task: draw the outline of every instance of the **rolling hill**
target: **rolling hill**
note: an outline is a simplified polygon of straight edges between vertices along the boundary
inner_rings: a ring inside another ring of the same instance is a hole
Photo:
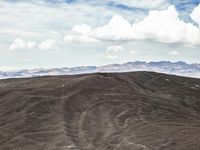
[[[18,79],[6,79],[0,80],[0,150],[200,150],[200,79],[189,78],[152,72],[130,72],[128,73],[100,73],[76,75],[54,76],[49,76]]]

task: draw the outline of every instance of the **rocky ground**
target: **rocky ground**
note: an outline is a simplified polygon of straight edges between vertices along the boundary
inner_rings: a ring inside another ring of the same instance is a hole
[[[79,75],[67,76],[58,76],[0,80],[0,150],[200,150],[200,79],[187,78],[151,72],[135,72],[133,73],[100,73]]]

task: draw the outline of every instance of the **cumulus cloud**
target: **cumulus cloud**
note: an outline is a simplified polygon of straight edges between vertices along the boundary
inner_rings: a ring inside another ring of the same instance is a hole
[[[50,39],[46,39],[48,40],[42,41],[43,42],[39,43],[38,48],[41,50],[47,50],[55,48],[55,40]]]
[[[21,49],[25,48],[26,45],[25,41],[20,38],[16,38],[18,39],[15,39],[13,43],[9,46],[10,50]]]
[[[98,40],[92,37],[90,37],[88,36],[92,30],[91,26],[84,24],[80,25],[75,25],[71,30],[72,33],[75,33],[72,35],[66,35],[64,38],[64,39],[66,42],[81,43],[94,43],[99,42]]]
[[[55,48],[55,41],[51,39],[48,39],[43,41],[38,44],[34,41],[26,41],[20,38],[16,38],[13,42],[13,43],[9,45],[9,49],[11,50],[22,49],[30,49],[37,48],[41,50],[46,50],[50,49]]]
[[[199,28],[190,23],[185,23],[184,21],[180,20],[178,12],[176,10],[175,6],[171,6],[167,8],[169,9],[159,11],[155,10],[149,12],[149,15],[142,20],[137,23],[133,24],[132,29],[133,27],[133,34],[137,36],[133,38],[156,40],[163,43],[179,43],[196,44],[200,44],[200,32]]]
[[[10,44],[9,48],[10,50],[23,49],[30,49],[34,48],[34,47],[36,44],[36,42],[32,41],[27,41],[27,42],[20,38],[17,38],[17,40],[16,38],[12,44]]]
[[[125,51],[123,47],[119,45],[111,45],[113,46],[108,46],[106,50],[106,58],[111,59],[117,59],[118,58],[118,54]]]
[[[190,14],[192,15],[190,15],[194,22],[196,22],[200,27],[200,4],[195,8],[194,8],[193,12]]]
[[[167,10],[158,11],[156,10],[150,11],[148,16],[146,17],[142,20],[137,23],[133,24],[132,29],[132,34],[136,36],[132,38],[139,39],[153,39],[161,42],[168,43],[175,43],[180,41],[183,36],[184,32],[180,32],[185,30],[185,23],[179,20],[177,11],[176,10],[174,6],[170,6]]]
[[[154,10],[150,11],[148,15],[143,19],[139,21],[132,24],[127,21],[123,16],[119,15],[114,15],[108,23],[108,24],[92,29],[89,25],[75,26],[72,30],[79,34],[79,36],[67,35],[65,38],[66,42],[71,40],[69,39],[74,39],[70,41],[77,41],[83,42],[99,40],[102,41],[120,41],[143,40],[151,40],[163,43],[181,43],[189,45],[200,45],[200,28],[191,23],[187,23],[180,19],[177,11],[174,5],[170,5],[167,9],[163,10]],[[192,14],[194,20],[197,22],[199,18],[198,15],[198,7],[195,8]]]
[[[131,37],[131,24],[120,15],[117,15],[113,16],[111,20],[110,20],[108,24],[101,27],[99,27],[90,32],[90,36],[91,36],[98,39],[103,40],[129,40]]]
[[[112,46],[108,46],[106,50],[107,53],[114,53],[123,52],[124,50],[124,48],[122,46],[118,45],[114,45]]]
[[[142,20],[133,24],[132,26],[122,17],[116,16],[115,15],[107,25],[98,28],[93,31],[93,36],[100,39],[109,40],[153,40],[158,41],[164,43],[179,43],[200,44],[200,32],[199,28],[190,23],[186,23],[178,18],[178,13],[173,5],[167,8],[169,9],[158,11],[160,10],[154,10],[149,12],[149,15]]]

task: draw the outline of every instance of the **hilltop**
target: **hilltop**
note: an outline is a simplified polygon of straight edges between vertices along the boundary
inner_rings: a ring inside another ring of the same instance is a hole
[[[0,80],[0,150],[92,150],[198,150],[200,147],[200,79],[182,77],[152,72],[132,72],[128,73],[100,73],[76,75],[51,76],[17,79],[8,79]]]

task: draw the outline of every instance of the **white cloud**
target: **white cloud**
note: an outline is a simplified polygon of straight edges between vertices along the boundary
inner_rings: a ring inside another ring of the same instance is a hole
[[[15,39],[13,43],[9,46],[10,50],[21,49],[25,48],[26,45],[24,40],[23,40],[19,38],[18,38],[16,39]]]
[[[124,1],[120,0],[111,0],[118,3],[123,3],[121,4],[127,5],[133,7],[147,9],[157,9],[164,8],[169,5],[169,4],[168,0],[122,0]]]
[[[131,34],[134,34],[136,39],[153,39],[161,42],[168,43],[175,43],[180,41],[180,38],[182,38],[184,33],[180,31],[184,30],[185,24],[178,19],[178,14],[174,6],[170,6],[167,10],[158,11],[156,10],[150,11],[148,16],[146,17],[142,20],[137,23],[133,24],[133,33]]]
[[[38,46],[39,49],[42,50],[47,50],[55,48],[55,40],[49,39],[46,40],[41,42]]]
[[[27,48],[31,49],[35,47],[36,43],[37,42],[29,41],[27,43]]]
[[[108,46],[106,50],[107,53],[114,53],[123,52],[124,50],[124,48],[122,46],[118,45],[114,45],[112,46]]]
[[[179,52],[177,51],[172,51],[167,54],[171,55],[175,55],[173,56],[179,55]]]
[[[91,3],[87,3],[77,2],[72,4],[66,3],[62,0],[65,3],[57,3],[54,5],[46,1],[40,0],[34,0],[28,1],[24,0],[13,2],[4,0],[0,0],[0,24],[1,28],[0,30],[0,34],[2,38],[5,42],[1,42],[0,46],[8,48],[7,42],[16,37],[20,37],[23,39],[35,39],[38,41],[48,38],[50,39],[54,39],[59,42],[63,40],[63,34],[66,34],[66,28],[67,30],[77,24],[87,23],[86,24],[78,27],[75,27],[72,32],[80,35],[85,34],[89,32],[91,27],[86,25],[87,24],[95,27],[106,22],[107,22],[108,18],[112,16],[116,13],[122,13],[126,16],[131,20],[136,16],[140,18],[145,14],[142,12],[137,12],[132,15],[129,11],[118,9],[112,8],[102,7],[102,5],[92,5]],[[89,43],[98,41],[86,36],[80,37],[76,40],[73,36],[72,41],[84,41],[84,42],[89,41]],[[64,51],[66,47],[60,44],[60,49]],[[12,45],[11,48],[15,49],[16,45]],[[52,30],[53,31],[60,34],[52,34]]]
[[[193,12],[190,14],[192,15],[190,15],[194,22],[195,21],[200,27],[200,4],[195,8],[194,8]]]
[[[20,38],[16,38],[13,43],[9,45],[9,49],[11,50],[22,49],[32,49],[37,47],[38,48],[42,50],[46,50],[50,49],[55,48],[55,41],[51,39],[46,39],[48,40],[42,41],[42,42],[38,44],[34,41],[27,41],[27,42],[24,40]]]
[[[86,24],[81,24],[83,25],[75,25],[72,29],[73,32],[80,34],[86,35],[92,30],[91,26],[90,26]]]
[[[169,9],[158,11],[154,10],[149,12],[149,15],[139,22],[134,24],[133,25],[133,34],[137,36],[134,38],[148,39],[158,41],[164,43],[179,43],[196,44],[200,44],[200,32],[199,28],[190,23],[185,23],[184,21],[180,20],[179,15],[174,6],[171,6],[167,8]]]
[[[187,23],[180,19],[177,11],[176,10],[175,6],[173,5],[164,10],[153,10],[149,12],[148,16],[141,20],[132,24],[132,25],[125,19],[121,15],[116,15],[112,17],[108,24],[101,26],[92,30],[89,25],[80,26],[76,26],[72,29],[77,31],[81,34],[88,39],[93,38],[103,41],[120,41],[143,40],[152,40],[163,43],[182,43],[188,45],[200,45],[200,28],[196,26],[191,23]],[[68,35],[65,37],[70,37],[74,35]],[[86,40],[82,40],[82,42],[86,42]],[[79,41],[81,41],[79,36]]]
[[[11,50],[15,50],[17,47],[17,45],[13,43],[9,46],[10,51]]]
[[[23,39],[19,38],[17,38],[17,40],[16,38],[12,44],[10,44],[9,48],[10,50],[21,49],[30,49],[34,48],[34,47],[36,44],[36,42],[32,41],[25,42]]]
[[[95,43],[99,42],[97,39],[90,37],[86,35],[66,35],[64,39],[66,42],[79,43]]]
[[[119,54],[125,51],[123,47],[119,45],[111,45],[113,46],[108,46],[105,52],[106,52],[106,58],[111,59],[117,59]]]
[[[106,41],[113,41],[128,40],[132,37],[130,37],[131,28],[131,24],[121,16],[119,15],[114,15],[107,25],[105,25],[101,27],[99,27],[93,30],[92,29],[89,25],[75,25],[72,29],[72,31],[77,31],[75,32],[83,35],[73,35],[75,34],[67,35],[65,37],[65,41],[80,42],[87,42],[91,43],[94,42],[98,42],[99,40]]]
[[[131,31],[131,24],[121,16],[120,15],[116,15],[114,16],[113,16],[111,20],[110,20],[108,24],[101,27],[95,29],[91,32],[90,33],[91,36],[97,38],[97,39],[106,40],[128,40],[130,39]]]
[[[72,33],[73,33],[75,34],[67,35],[65,36],[64,39],[66,42],[79,43],[96,43],[100,41],[92,37],[90,37],[88,36],[92,30],[91,26],[90,26],[86,24],[81,24],[83,25],[76,25],[71,29]]]
[[[37,45],[38,44],[34,41],[27,41],[27,42],[24,40],[20,38],[16,38],[12,44],[10,44],[9,48],[10,50],[23,49],[32,49],[36,47],[36,45],[39,49],[43,50],[47,50],[50,49],[55,48],[55,41],[51,39],[46,39],[48,40],[43,41]]]

